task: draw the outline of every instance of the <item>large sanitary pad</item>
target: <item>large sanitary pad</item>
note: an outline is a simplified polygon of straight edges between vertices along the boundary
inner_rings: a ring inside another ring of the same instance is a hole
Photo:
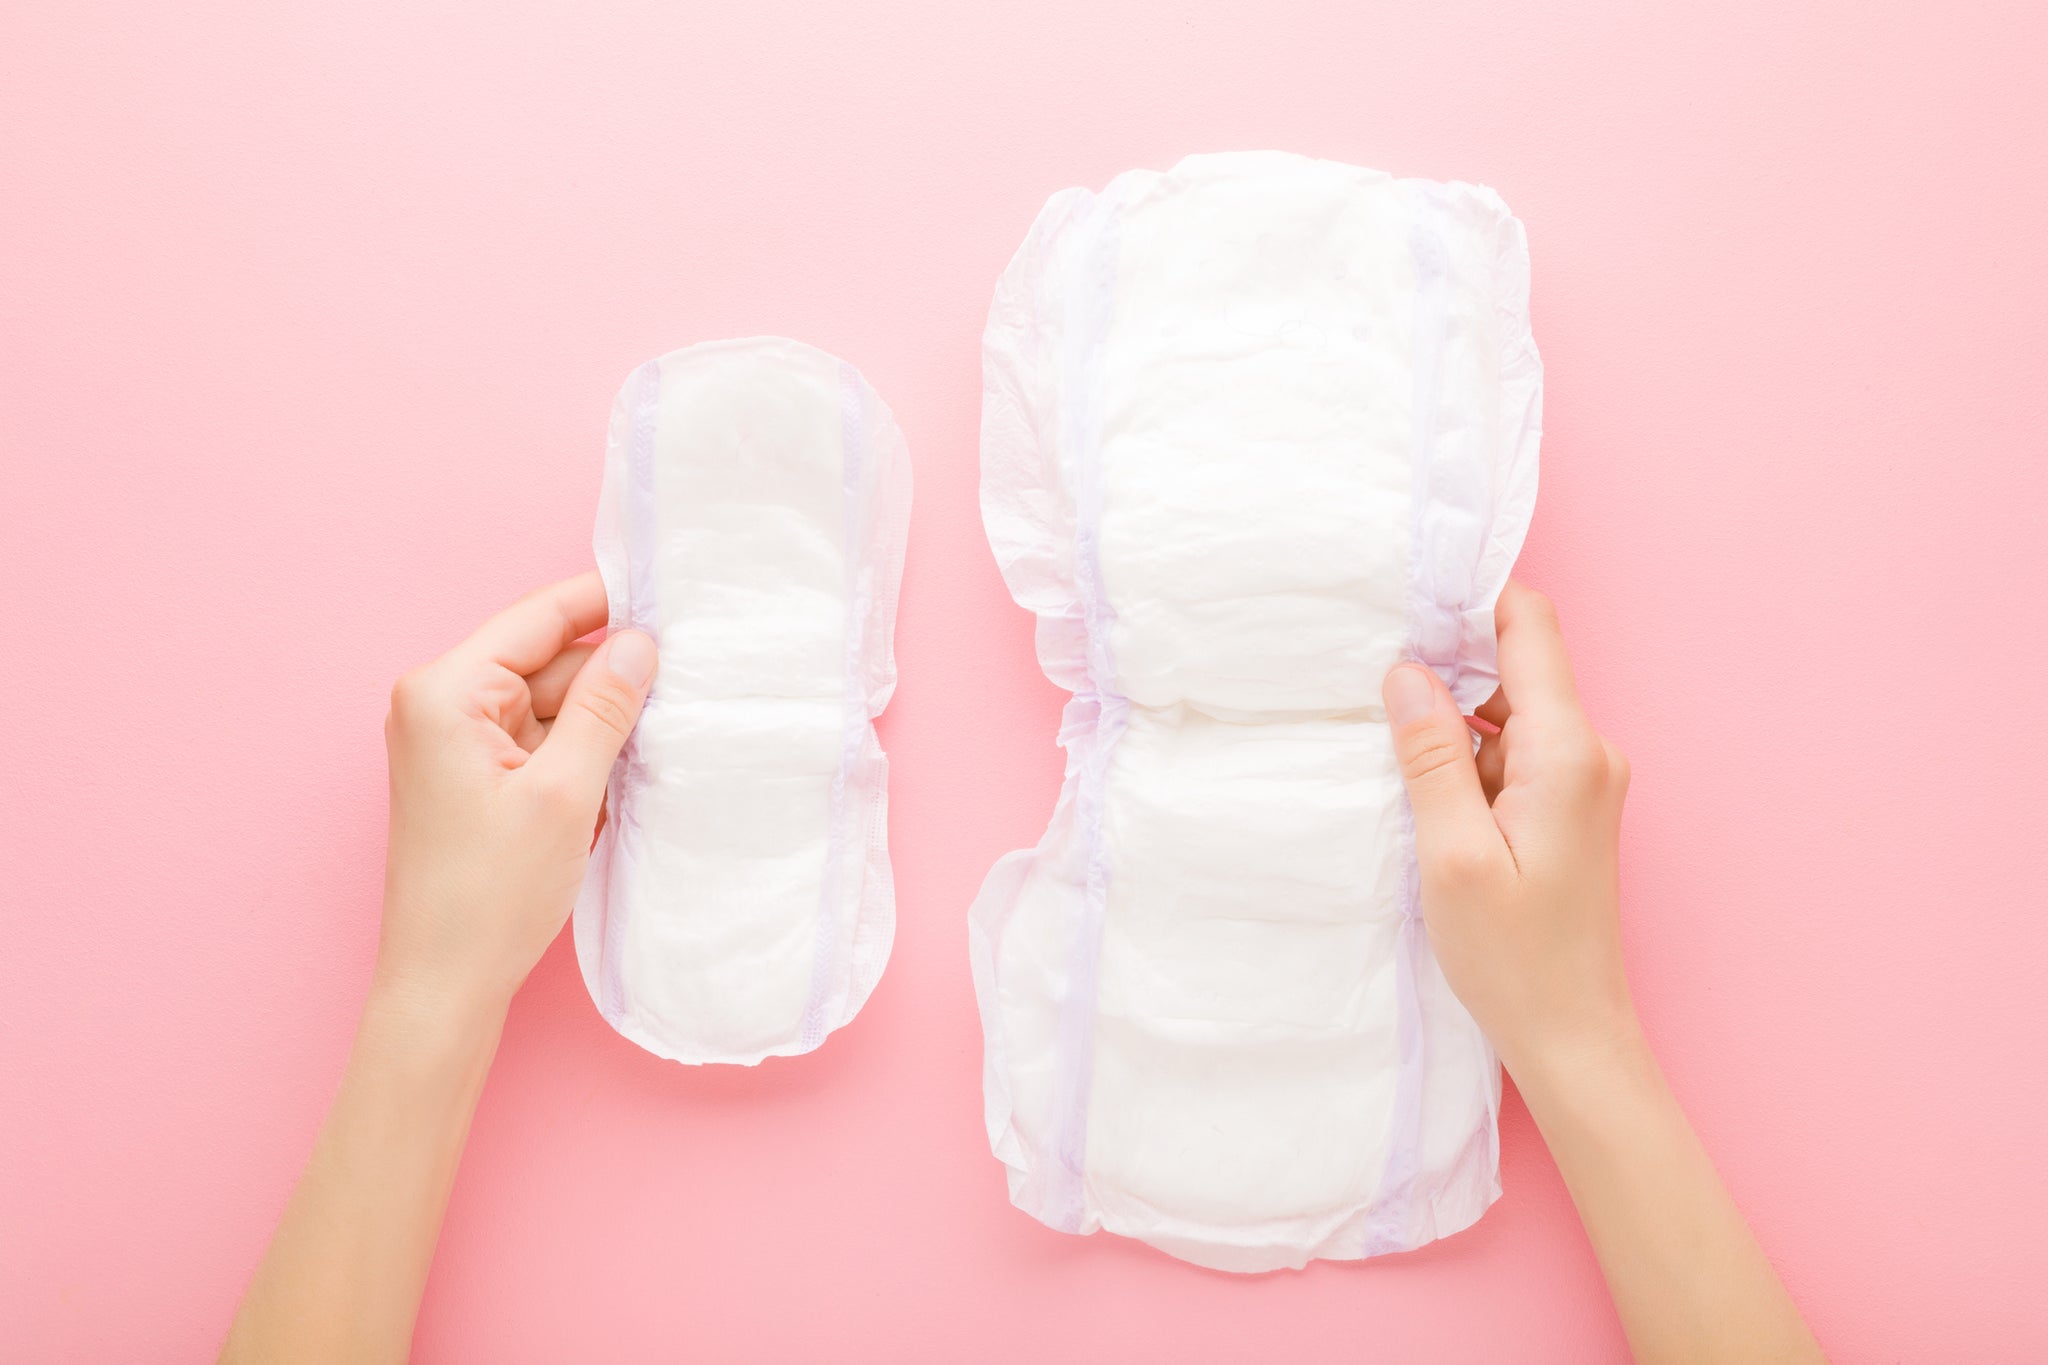
[[[984,1028],[987,1129],[1017,1205],[1056,1229],[1126,1234],[1207,1266],[1248,1272],[1409,1249],[1469,1226],[1497,1196],[1498,1064],[1435,965],[1419,916],[1410,819],[1380,699],[1383,675],[1404,656],[1429,663],[1468,712],[1496,688],[1492,607],[1519,549],[1534,502],[1542,372],[1528,324],[1526,238],[1494,192],[1264,152],[1201,157],[1051,198],[998,284],[985,336],[982,506],[989,541],[1015,600],[1036,614],[1041,665],[1065,689],[1066,779],[1044,838],[995,864],[971,913],[970,948]]]
[[[628,380],[613,410],[595,543],[615,628],[634,627],[657,638],[661,662],[649,699],[609,781],[607,815],[573,919],[577,954],[587,988],[612,1027],[649,1050],[681,1062],[747,1062],[810,1051],[860,1009],[881,974],[893,940],[894,902],[886,835],[887,763],[871,724],[894,690],[893,626],[911,489],[907,451],[890,411],[851,365],[793,340],[758,339],[701,344],[647,363]]]

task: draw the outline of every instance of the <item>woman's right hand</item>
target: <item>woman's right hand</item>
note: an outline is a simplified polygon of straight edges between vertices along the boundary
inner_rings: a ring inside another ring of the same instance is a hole
[[[1618,748],[1595,732],[1581,708],[1555,610],[1541,593],[1510,581],[1496,607],[1501,688],[1477,713],[1488,726],[1474,755],[1471,728],[1434,672],[1420,664],[1401,664],[1386,678],[1384,696],[1412,806],[1424,914],[1432,946],[1450,984],[1522,1085],[1634,1040],[1637,1030],[1623,968],[1619,931],[1618,840],[1630,770]]]
[[[1540,593],[1510,582],[1497,606],[1500,691],[1478,710],[1485,727],[1475,756],[1470,727],[1433,671],[1416,663],[1397,666],[1385,680],[1384,697],[1413,811],[1422,910],[1431,943],[1447,980],[1496,1047],[1542,1132],[1586,1228],[1636,1358],[1645,1362],[1816,1361],[1821,1354],[1665,1082],[1636,1018],[1625,977],[1619,935],[1618,842],[1629,768],[1618,750],[1594,731],[1580,705],[1555,612]]]

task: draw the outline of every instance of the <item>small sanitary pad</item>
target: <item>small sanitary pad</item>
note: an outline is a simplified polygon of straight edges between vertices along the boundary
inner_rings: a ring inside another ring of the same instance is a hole
[[[1383,675],[1404,657],[1432,665],[1468,712],[1496,688],[1492,607],[1520,547],[1535,497],[1541,373],[1528,318],[1524,231],[1494,192],[1267,153],[1199,157],[1051,198],[998,285],[985,336],[982,506],[989,540],[1014,598],[1037,615],[1038,654],[1049,677],[1072,692],[1061,727],[1066,779],[1045,837],[994,866],[971,913],[970,948],[984,1028],[987,1130],[1018,1207],[1067,1232],[1107,1228],[1208,1266],[1250,1272],[1409,1249],[1470,1225],[1497,1195],[1498,1064],[1446,984],[1419,919],[1411,823],[1380,697]]]
[[[887,762],[872,727],[894,688],[893,628],[912,484],[906,448],[889,409],[850,364],[793,340],[756,339],[700,344],[647,363],[628,380],[613,409],[594,548],[611,601],[610,626],[646,631],[658,641],[661,662],[649,699],[609,781],[607,815],[573,919],[582,977],[605,1019],[640,1046],[675,1061],[747,1063],[809,1051],[858,1012],[882,972],[893,940],[894,902],[886,835]]]

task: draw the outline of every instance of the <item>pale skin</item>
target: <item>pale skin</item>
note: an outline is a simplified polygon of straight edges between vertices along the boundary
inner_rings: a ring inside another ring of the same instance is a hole
[[[565,922],[582,879],[613,761],[638,716],[657,663],[647,636],[623,631],[595,647],[577,641],[606,624],[606,591],[595,572],[539,590],[490,620],[465,643],[397,683],[386,724],[391,806],[382,927],[373,981],[344,1078],[304,1173],[235,1319],[220,1359],[231,1362],[379,1362],[404,1360],[453,1179],[511,997]]]
[[[1821,1361],[1821,1352],[1723,1184],[1663,1076],[1639,1024],[1625,977],[1619,930],[1618,837],[1630,770],[1620,751],[1596,732],[1582,710],[1556,612],[1539,592],[1510,582],[1497,607],[1501,688],[1469,725],[1434,672],[1413,664],[1393,669],[1382,689],[1414,815],[1424,917],[1433,949],[1452,988],[1493,1043],[1533,1115],[1575,1202],[1636,1359],[1645,1362]]]
[[[404,1361],[453,1178],[510,1000],[569,915],[601,813],[606,777],[643,704],[656,664],[653,642],[632,631],[584,644],[608,616],[603,586],[594,572],[535,592],[394,688],[386,735],[391,777],[391,822],[381,939],[372,985],[337,1099],[221,1352],[223,1362]],[[1666,1085],[1635,1016],[1623,969],[1619,932],[1618,837],[1628,766],[1583,715],[1554,611],[1537,592],[1511,583],[1499,604],[1501,690],[1470,724],[1429,669],[1403,664],[1387,676],[1384,695],[1414,809],[1425,921],[1446,978],[1493,1042],[1537,1121],[1577,1206],[1636,1357],[1644,1362],[1807,1361],[1823,1358]]]

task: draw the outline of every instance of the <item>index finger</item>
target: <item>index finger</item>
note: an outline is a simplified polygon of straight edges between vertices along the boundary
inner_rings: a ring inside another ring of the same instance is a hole
[[[609,602],[600,573],[594,570],[533,591],[486,621],[458,650],[503,666],[521,675],[532,673],[547,664],[577,639],[603,626],[609,618]]]
[[[1512,579],[1503,589],[1495,609],[1501,689],[1515,717],[1583,717],[1569,658],[1555,609],[1544,595]]]

